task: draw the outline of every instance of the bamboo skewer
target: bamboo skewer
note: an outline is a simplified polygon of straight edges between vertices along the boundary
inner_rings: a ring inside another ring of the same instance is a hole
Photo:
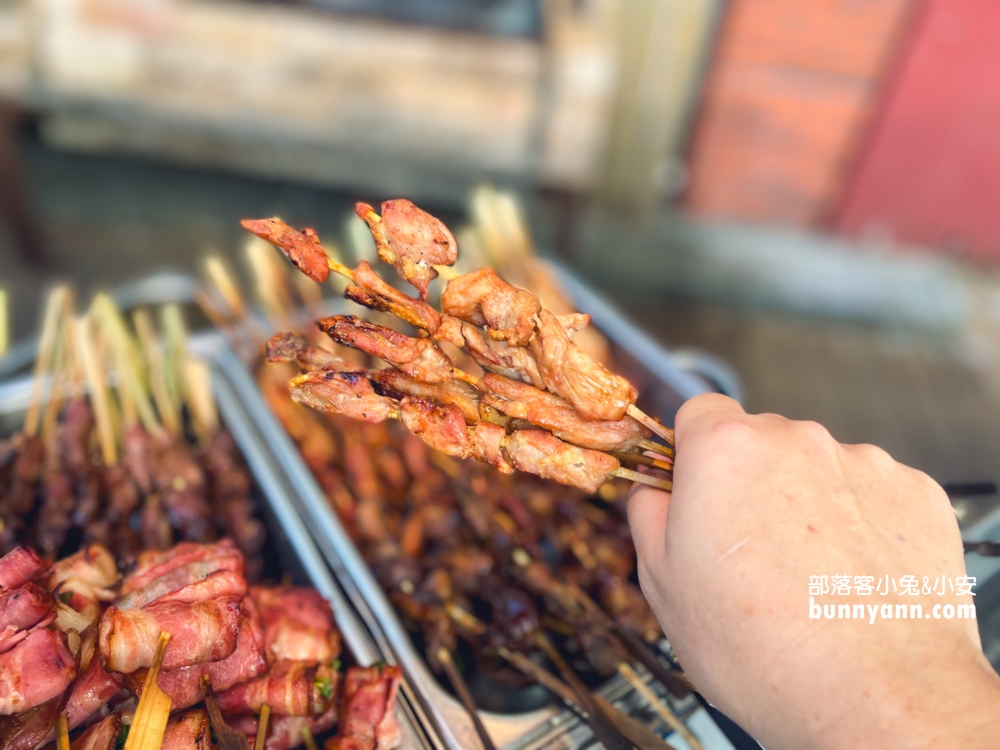
[[[243,319],[247,313],[245,304],[231,273],[218,255],[213,254],[206,257],[204,264],[205,273],[218,290],[225,301],[237,319]]]
[[[179,410],[171,398],[167,384],[163,351],[159,335],[147,310],[141,308],[133,313],[133,322],[146,360],[150,389],[156,407],[165,428],[172,435],[180,435],[181,425]]]
[[[649,451],[665,455],[670,458],[674,458],[676,453],[675,448],[660,444],[648,439],[643,439],[639,441],[638,447],[643,450]]]
[[[185,381],[188,398],[187,402],[199,441],[204,445],[208,444],[212,436],[219,430],[219,420],[211,385],[211,372],[209,366],[204,360],[189,358],[184,364]]]
[[[303,726],[301,729],[301,734],[303,741],[306,746],[307,750],[319,750],[318,746],[312,733],[308,726]]]
[[[563,679],[575,693],[577,705],[584,709],[590,716],[592,729],[597,739],[609,750],[627,750],[628,746],[618,731],[610,722],[609,718],[597,705],[592,695],[572,668],[566,661],[544,633],[536,632],[534,641],[542,651],[556,667]]]
[[[618,671],[643,697],[646,701],[663,720],[686,741],[692,750],[703,750],[701,743],[690,731],[687,727],[668,706],[665,701],[659,700],[645,682],[638,676],[630,665],[624,662],[618,665]]]
[[[631,743],[642,750],[676,750],[673,746],[663,740],[639,722],[625,714],[599,695],[592,694],[592,698],[600,709],[604,711],[616,729]],[[501,646],[496,653],[561,699],[582,709],[577,702],[575,693],[568,685],[542,667],[523,655]]]
[[[57,720],[56,727],[56,746],[57,750],[70,750],[69,734],[66,713],[60,713]]]
[[[183,363],[187,358],[187,332],[182,312],[179,305],[171,303],[163,306],[160,310],[160,328],[164,336],[164,370],[169,395],[178,411],[185,400],[185,383],[183,373]]]
[[[258,726],[255,741],[254,748],[258,750],[263,750],[266,746],[266,740],[270,714],[270,708],[269,704],[265,703],[261,707],[260,714],[258,720]]]
[[[437,652],[438,659],[471,719],[485,750],[496,750],[496,747],[480,717],[469,687],[456,666],[449,651],[442,645]]]
[[[58,327],[55,344],[55,351],[52,364],[52,379],[49,398],[42,419],[41,434],[43,441],[47,444],[54,433],[67,387],[75,389],[74,379],[76,375],[74,365],[72,338],[65,323],[75,315],[72,292],[67,291],[64,300],[61,323]]]
[[[60,318],[64,310],[65,300],[69,292],[67,286],[58,286],[50,293],[46,303],[41,334],[34,370],[31,396],[23,427],[23,433],[29,437],[37,435],[40,423],[42,404],[44,400],[44,380],[50,370],[58,335]]]
[[[143,689],[125,745],[123,750],[160,750],[172,705],[172,699],[159,686],[157,682],[165,652],[171,635],[165,631],[160,634],[156,655],[143,685]]]
[[[118,455],[115,434],[104,376],[99,364],[93,344],[88,317],[79,317],[75,319],[73,336],[79,359],[82,365],[88,386],[98,432],[103,462],[108,466],[118,464]]]
[[[101,322],[114,355],[118,375],[129,395],[124,398],[123,407],[128,408],[129,399],[133,402],[140,423],[151,434],[161,433],[163,428],[143,384],[139,355],[117,307],[107,294],[98,294],[92,304],[92,309]]]
[[[668,446],[673,446],[675,442],[674,434],[673,430],[669,429],[647,415],[638,408],[635,404],[631,404],[626,410],[627,414],[658,436],[667,442]]]
[[[665,461],[653,458],[640,453],[634,453],[609,451],[609,454],[623,461],[628,461],[658,469],[669,473],[673,471],[673,462],[669,460]]]
[[[683,699],[696,689],[684,673],[663,665],[644,641],[627,629],[622,627],[614,620],[584,591],[575,583],[568,583],[565,588],[582,606],[606,628],[614,632],[634,657],[662,684],[678,699]]]
[[[614,476],[650,486],[667,491],[672,491],[672,481],[664,479],[648,474],[641,473],[622,467],[609,472],[609,476]]]
[[[200,679],[200,685],[205,696],[205,702],[211,724],[221,750],[249,750],[249,745],[246,735],[233,729],[226,724],[220,710],[208,674],[203,674]]]

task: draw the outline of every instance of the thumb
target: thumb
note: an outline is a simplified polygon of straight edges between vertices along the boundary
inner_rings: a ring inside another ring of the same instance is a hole
[[[671,494],[663,490],[637,483],[633,485],[628,498],[627,513],[637,557],[648,566],[655,568],[658,562],[665,554],[665,540],[666,524]]]

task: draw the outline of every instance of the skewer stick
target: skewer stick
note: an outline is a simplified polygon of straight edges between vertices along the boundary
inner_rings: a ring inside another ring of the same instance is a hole
[[[60,316],[63,314],[65,301],[69,291],[67,286],[58,286],[50,293],[46,303],[40,340],[35,364],[32,389],[29,406],[25,418],[23,429],[24,435],[35,436],[38,432],[43,398],[44,380],[51,366],[58,334]]]
[[[117,447],[115,440],[115,433],[110,411],[104,376],[97,358],[89,328],[89,322],[86,316],[75,318],[73,336],[79,359],[82,364],[89,390],[97,425],[102,457],[106,465],[116,465],[118,460]]]
[[[685,674],[663,664],[656,656],[648,645],[638,636],[614,620],[575,582],[566,585],[566,590],[605,628],[614,632],[632,655],[662,684],[678,699],[683,699],[696,689]]]
[[[60,713],[57,720],[56,727],[56,744],[57,750],[70,750],[69,736],[67,719],[65,713]]]
[[[448,649],[441,645],[437,653],[438,659],[470,717],[485,750],[496,750],[496,747],[480,717],[472,695],[464,678],[457,668]]]
[[[195,427],[200,443],[207,444],[212,436],[218,431],[219,421],[211,383],[211,372],[207,363],[203,360],[189,358],[184,364],[184,372],[188,397],[188,406],[191,411]]]
[[[641,473],[622,467],[609,472],[609,476],[615,476],[661,489],[667,491],[672,491],[672,481],[664,479],[648,474]]]
[[[662,425],[644,413],[633,404],[626,409],[627,414],[642,424],[649,429],[655,434],[667,442],[668,446],[673,446],[675,441],[673,430]]]
[[[170,396],[166,381],[164,357],[160,339],[148,310],[140,309],[133,313],[133,320],[146,360],[151,392],[161,419],[167,431],[173,435],[178,435],[181,429],[180,416],[176,407]]]
[[[669,460],[667,461],[658,460],[640,453],[620,452],[609,451],[609,454],[623,461],[627,461],[652,467],[668,472],[673,472],[673,462]]]
[[[307,750],[319,750],[316,742],[309,727],[303,726],[301,729],[301,734],[303,741],[306,746]]]
[[[576,703],[590,715],[590,723],[596,738],[609,750],[627,750],[628,745],[593,699],[592,695],[579,677],[543,632],[536,632],[534,640],[542,651],[556,667],[563,679],[570,687],[576,695]]]
[[[127,389],[138,413],[138,418],[147,432],[153,434],[162,432],[162,427],[142,382],[135,342],[132,339],[117,307],[111,298],[105,294],[100,294],[95,297],[92,308],[101,321],[114,355],[119,378],[123,381],[122,387]],[[123,401],[123,407],[127,409],[127,401]]]
[[[287,312],[292,306],[288,298],[287,278],[280,275],[276,276],[274,272],[277,267],[271,263],[273,254],[265,241],[252,236],[246,246],[246,258],[253,277],[253,285],[257,298],[267,317],[272,328],[286,328],[290,322]]]
[[[263,703],[261,707],[258,723],[258,727],[255,739],[255,743],[254,747],[260,750],[264,749],[266,745],[266,739],[270,714],[270,709],[269,704]]]
[[[165,631],[160,634],[156,655],[143,685],[143,689],[125,745],[124,750],[160,750],[173,701],[159,686],[157,681],[167,646],[171,635]]]
[[[218,291],[237,319],[243,319],[246,315],[246,306],[232,275],[221,258],[216,253],[205,258],[204,267],[205,274]]]
[[[234,730],[227,725],[222,715],[212,687],[210,677],[204,673],[198,681],[202,690],[211,725],[219,744],[220,750],[249,750],[247,738],[243,732]]]
[[[675,449],[671,447],[663,445],[654,441],[647,439],[641,439],[637,446],[643,450],[657,453],[666,456],[670,458],[674,458],[676,453]]]
[[[673,746],[663,740],[638,721],[626,715],[599,695],[591,695],[599,708],[604,711],[616,729],[630,742],[642,750],[674,750]],[[575,694],[569,686],[547,670],[523,655],[509,650],[505,647],[500,647],[497,651],[498,655],[529,676],[533,678],[542,686],[568,703],[578,706]]]
[[[665,702],[659,699],[648,686],[635,672],[631,666],[624,662],[618,665],[618,672],[634,687],[665,722],[685,740],[692,750],[703,750],[701,743],[690,731]]]

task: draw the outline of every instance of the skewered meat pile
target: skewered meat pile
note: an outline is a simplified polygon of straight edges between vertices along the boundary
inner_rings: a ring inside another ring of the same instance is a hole
[[[260,376],[267,399],[302,450],[304,459],[328,495],[331,503],[405,621],[421,637],[428,662],[437,669],[437,647],[453,652],[463,639],[482,657],[478,666],[503,684],[518,686],[526,683],[497,656],[498,649],[526,650],[537,632],[553,625],[567,651],[582,656],[597,674],[608,675],[627,657],[615,634],[582,603],[593,599],[616,623],[645,643],[655,643],[662,636],[658,623],[635,582],[635,556],[624,512],[625,482],[603,485],[600,500],[574,489],[525,474],[504,474],[482,464],[456,461],[431,451],[427,444],[392,422],[358,422],[341,415],[317,414],[288,401],[280,380],[265,369]]]
[[[364,260],[353,270],[328,257],[313,230],[298,232],[277,219],[243,221],[244,227],[282,249],[295,265],[316,280],[327,276],[312,272],[323,264],[352,280],[345,296],[364,306],[391,313],[418,329],[420,336],[412,337],[353,316],[337,315],[316,322],[332,340],[383,360],[404,376],[387,383],[385,377],[358,370],[330,355],[324,356],[311,346],[296,348],[294,334],[273,338],[268,357],[274,361],[298,361],[308,371],[290,383],[293,398],[310,406],[368,421],[396,418],[430,446],[454,456],[475,458],[507,471],[519,469],[593,492],[610,477],[624,477],[669,489],[669,481],[621,467],[622,459],[671,471],[673,450],[649,441],[653,432],[671,441],[673,435],[635,407],[637,391],[627,380],[610,372],[571,340],[572,334],[588,325],[590,317],[576,313],[560,316],[542,308],[537,296],[504,282],[490,267],[452,278],[441,295],[442,314],[425,303],[434,257],[449,265],[457,259],[457,245],[440,221],[405,201],[388,201],[382,205],[389,218],[380,218],[368,204],[358,204],[356,213],[370,225],[380,255],[421,292],[421,300],[410,298],[384,283]],[[454,346],[486,373],[481,379],[458,368],[439,342]],[[662,461],[639,454],[639,448],[660,452]]]
[[[230,537],[248,560],[248,577],[256,581],[263,567],[262,552],[266,534],[252,499],[249,472],[230,434],[215,421],[199,426],[191,393],[187,424],[200,433],[198,443],[188,437],[180,403],[158,402],[159,410],[153,408],[148,391],[157,389],[156,379],[165,377],[164,369],[147,360],[149,383],[145,384],[127,358],[108,362],[121,381],[134,384],[136,393],[119,386],[117,397],[87,374],[88,395],[84,395],[81,359],[73,355],[71,344],[103,332],[118,330],[131,337],[113,309],[105,309],[104,325],[98,326],[99,316],[72,333],[61,332],[48,339],[53,384],[48,402],[42,404],[42,382],[49,373],[43,365],[36,370],[35,395],[22,432],[0,445],[0,555],[23,543],[32,546],[48,559],[72,553],[83,545],[101,542],[124,563],[130,563],[142,549],[167,549],[177,540],[208,542],[222,535]],[[51,296],[46,317],[73,317],[61,288]],[[122,427],[116,436],[111,414],[119,414]],[[64,403],[59,385],[71,392]],[[125,343],[138,349],[137,339]]]
[[[51,565],[26,548],[15,548],[0,561],[0,745],[11,750],[36,748],[52,737],[57,717],[64,713],[69,731],[82,730],[72,746],[89,750],[112,750],[128,730],[137,697],[141,697],[161,632],[171,633],[157,683],[172,699],[172,712],[163,748],[211,748],[206,710],[195,707],[205,699],[201,681],[207,675],[220,707],[232,725],[255,737],[257,715],[266,703],[272,716],[266,742],[267,750],[281,750],[302,744],[304,727],[317,735],[339,725],[339,733],[328,741],[327,748],[390,748],[399,744],[394,707],[400,676],[397,668],[350,668],[341,676],[339,634],[328,604],[312,589],[250,587],[244,577],[243,557],[230,539],[210,544],[185,542],[165,551],[140,552],[133,568],[119,583],[115,559],[97,543]]]

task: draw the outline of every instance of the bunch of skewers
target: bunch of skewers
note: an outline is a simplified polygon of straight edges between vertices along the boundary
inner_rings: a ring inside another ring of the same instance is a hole
[[[227,538],[213,544],[182,543],[166,551],[142,551],[130,572],[120,580],[116,561],[107,549],[97,543],[52,564],[21,546],[0,559],[0,744],[8,750],[33,750],[54,740],[57,750],[149,750],[199,750],[213,747],[213,734],[223,749],[253,747],[280,750],[306,744],[316,750],[315,736],[339,725],[338,734],[326,741],[326,749],[395,747],[400,739],[393,706],[401,675],[395,667],[341,668],[340,636],[329,606],[313,589],[250,586],[244,575],[244,557]]]
[[[21,431],[0,445],[0,555],[20,544],[31,545],[48,559],[66,555],[90,543],[104,544],[126,565],[142,550],[166,549],[179,540],[206,542],[224,535],[231,537],[248,560],[248,576],[255,581],[263,568],[261,553],[266,535],[250,493],[250,477],[229,432],[219,425],[206,364],[186,353],[186,332],[179,308],[170,304],[161,310],[161,335],[147,309],[133,313],[134,332],[108,296],[98,295],[86,316],[75,314],[72,292],[60,286],[47,297],[31,396]]]
[[[588,716],[597,736],[610,747],[622,747],[622,733],[637,747],[664,747],[662,740],[592,694],[580,682],[570,661],[602,676],[619,672],[648,699],[656,712],[696,748],[697,741],[632,666],[639,663],[678,698],[689,694],[687,680],[658,656],[659,627],[634,581],[634,553],[623,511],[626,477],[669,488],[672,447],[650,441],[652,432],[669,439],[672,434],[634,409],[635,390],[573,344],[570,334],[588,323],[587,315],[548,315],[531,293],[509,286],[489,270],[451,279],[442,296],[443,315],[426,304],[427,283],[435,262],[455,262],[454,239],[442,224],[405,200],[384,204],[381,218],[359,203],[358,213],[372,229],[380,256],[394,264],[421,292],[423,299],[410,298],[382,281],[364,260],[352,271],[323,249],[312,231],[297,232],[275,219],[244,224],[282,249],[300,270],[321,281],[330,268],[351,279],[345,295],[378,313],[389,311],[418,329],[411,338],[361,318],[342,316],[320,319],[317,327],[346,348],[334,351],[316,336],[285,333],[270,338],[265,353],[274,364],[258,373],[262,390],[406,622],[418,633],[430,666],[447,673],[470,712],[486,748],[492,747],[453,654],[469,648],[477,660],[463,671],[485,671],[496,683],[516,687],[528,680],[541,684]],[[317,290],[290,279],[252,244],[247,248],[258,297],[274,328],[295,322],[295,295],[314,316],[323,306]],[[213,257],[202,302],[208,314],[237,340],[260,333],[232,276]],[[305,410],[288,399],[287,379],[293,366],[304,372],[290,380],[293,399],[321,411]],[[656,471],[643,474],[619,467],[623,459]],[[557,677],[538,665],[542,653],[561,674]],[[373,357],[382,357],[391,367],[372,368]],[[481,459],[484,464],[455,461],[452,457]],[[586,394],[606,400],[589,404]]]
[[[328,255],[313,230],[297,231],[277,219],[243,221],[246,228],[280,248],[298,269],[317,282],[325,281],[331,270],[352,280],[344,296],[370,309],[392,313],[422,333],[413,337],[348,314],[319,319],[316,325],[335,342],[361,351],[394,367],[396,373],[387,384],[376,372],[352,370],[347,363],[302,347],[287,353],[308,371],[291,382],[292,398],[315,408],[375,423],[393,417],[433,448],[452,456],[476,458],[508,473],[518,469],[592,492],[613,476],[671,489],[670,479],[621,467],[622,460],[672,473],[673,433],[636,408],[637,391],[626,379],[612,373],[573,342],[571,334],[589,325],[589,316],[577,313],[558,316],[543,308],[535,295],[506,283],[490,267],[452,278],[441,295],[442,314],[425,302],[430,281],[438,275],[436,265],[451,266],[458,258],[457,242],[441,222],[404,199],[384,202],[381,217],[368,204],[358,204],[357,213],[370,226],[380,256],[420,291],[421,299],[411,298],[384,282],[364,260],[353,271]],[[481,378],[460,368],[438,343],[443,341],[461,351],[486,372]],[[653,432],[672,445],[649,441]]]

